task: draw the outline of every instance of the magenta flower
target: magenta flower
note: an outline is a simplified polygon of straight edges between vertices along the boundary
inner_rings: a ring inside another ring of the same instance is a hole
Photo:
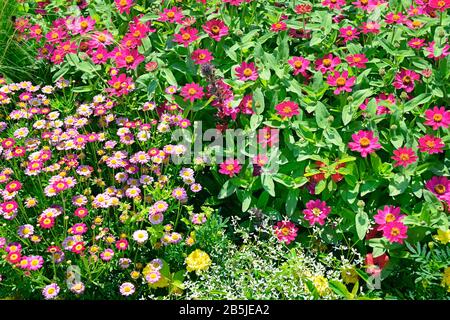
[[[381,31],[380,30],[381,27],[379,23],[371,21],[367,21],[369,22],[363,22],[362,25],[362,32],[365,34],[374,33],[372,34],[377,34]]]
[[[204,96],[203,87],[202,87],[195,83],[189,83],[182,87],[181,91],[181,95],[184,99],[184,102],[188,100],[192,102],[195,100],[200,99]]]
[[[331,211],[331,207],[327,206],[326,202],[318,199],[319,200],[310,200],[306,205],[306,209],[303,210],[304,218],[306,220],[310,223],[311,226],[317,223],[321,225],[325,225],[325,220]]]
[[[111,87],[112,88],[107,88],[105,91],[110,93],[111,96],[120,96],[125,95],[134,90],[135,87],[131,77],[127,77],[126,74],[120,74],[116,76],[112,76],[112,79],[108,81],[108,83]]]
[[[448,0],[430,0],[429,2],[429,6],[432,8],[436,9],[442,12],[443,12],[447,9],[450,8],[450,1]]]
[[[441,48],[441,52],[437,57],[435,54],[437,47],[436,49],[436,45],[434,41],[431,41],[425,49],[428,53],[427,58],[432,58],[436,60],[442,59],[450,54],[449,49],[450,51],[450,45],[446,44]]]
[[[216,41],[220,41],[222,37],[228,35],[228,28],[224,23],[222,20],[217,19],[213,19],[208,21],[203,25],[203,29],[209,36],[210,37]]]
[[[287,29],[287,26],[285,22],[281,21],[278,22],[271,25],[271,31],[278,32],[283,31]]]
[[[415,155],[414,151],[410,148],[403,147],[393,151],[394,155],[394,156],[390,157],[397,162],[394,163],[394,167],[401,166],[405,167],[405,168],[409,165],[417,161],[418,157]]]
[[[173,7],[170,9],[165,8],[158,19],[158,21],[174,23],[180,23],[183,18],[182,9],[177,7]]]
[[[280,221],[273,227],[276,236],[280,242],[285,242],[286,244],[290,244],[296,238],[298,229],[295,225],[295,224],[289,221]]]
[[[304,76],[306,76],[306,71],[310,64],[310,61],[302,57],[295,56],[291,58],[293,59],[288,60],[288,62],[292,67],[294,70],[293,74],[294,76],[300,73]]]
[[[331,53],[327,55],[326,54],[323,58],[315,60],[315,69],[320,71],[324,74],[330,71],[334,71],[335,66],[336,66],[341,63],[341,61],[339,57],[334,57]]]
[[[346,5],[346,1],[344,0],[323,0],[322,3],[322,5],[327,7],[331,9],[335,9],[340,10],[341,8],[341,6],[345,6]]]
[[[256,80],[258,77],[258,73],[254,63],[253,62],[249,63],[243,62],[242,63],[241,65],[236,67],[235,70],[237,77],[242,81],[252,80]]]
[[[450,181],[447,177],[443,177],[435,176],[434,177],[427,181],[425,185],[428,190],[435,194],[438,199],[440,200],[444,200],[450,193]]]
[[[291,101],[286,101],[281,103],[280,103],[275,106],[277,113],[283,117],[287,117],[290,118],[295,115],[298,115],[299,113],[299,105]]]
[[[383,229],[383,236],[388,239],[389,242],[394,243],[396,242],[402,244],[403,240],[407,238],[407,233],[408,227],[401,222],[399,221],[395,221],[385,225]]]
[[[442,127],[444,129],[448,128],[450,124],[450,112],[445,109],[445,107],[437,107],[436,105],[433,109],[429,109],[425,111],[425,114],[426,120],[424,124],[432,127],[434,131],[435,130],[438,130],[439,127]]]
[[[117,8],[120,13],[124,13],[130,14],[130,10],[133,5],[133,0],[115,0],[115,4]]]
[[[418,49],[422,48],[425,44],[425,39],[418,38],[414,38],[409,41],[408,42],[408,46],[409,46],[414,49]]]
[[[368,61],[367,56],[366,58],[365,54],[351,54],[346,57],[346,60],[350,67],[354,67],[363,69],[366,68],[366,64]]]
[[[401,215],[400,208],[401,207],[389,206],[386,205],[383,209],[379,209],[374,217],[376,223],[379,225],[378,230],[383,230],[387,224],[391,223],[395,221],[401,221],[405,216],[406,215]]]
[[[327,79],[327,83],[331,86],[336,86],[336,89],[334,90],[334,94],[337,95],[341,93],[343,91],[350,92],[352,91],[351,87],[355,84],[356,78],[357,77],[352,77],[348,78],[348,71],[344,71],[340,74],[337,70],[332,75],[328,75]]]
[[[411,70],[408,70],[404,69],[397,73],[394,80],[393,85],[396,89],[403,89],[408,93],[414,90],[415,85],[415,81],[420,81],[420,74],[417,73]]]
[[[378,142],[378,137],[374,137],[374,132],[369,130],[369,131],[360,130],[358,133],[352,135],[353,142],[349,142],[348,145],[352,151],[360,152],[362,157],[366,157],[368,154],[372,153],[381,148],[381,146]]]
[[[356,39],[358,39],[359,33],[357,29],[351,26],[347,26],[339,29],[341,39],[342,37],[345,43],[346,42]]]
[[[405,16],[401,13],[395,13],[391,12],[386,15],[386,20],[385,18],[386,23],[391,24],[402,24],[406,22],[406,20]]]
[[[180,44],[183,44],[184,47],[188,47],[190,43],[191,43],[198,39],[198,35],[197,37],[198,32],[196,28],[191,27],[187,27],[185,28],[181,28],[179,33],[174,35],[174,42],[176,42]]]
[[[430,154],[438,153],[442,153],[445,146],[442,139],[441,138],[430,135],[426,135],[418,139],[419,146],[418,147],[421,152],[426,152]]]
[[[239,163],[239,161],[235,159],[228,159],[221,163],[220,166],[219,173],[232,177],[240,172],[242,167]]]
[[[195,50],[192,54],[191,57],[195,64],[199,64],[200,65],[205,64],[213,60],[213,57],[210,51],[205,49],[197,49],[199,50]]]
[[[128,70],[132,70],[136,69],[139,64],[144,61],[145,57],[144,56],[139,54],[137,49],[125,49],[120,51],[120,54],[116,55],[115,54],[115,59],[116,67],[119,68],[125,68]]]

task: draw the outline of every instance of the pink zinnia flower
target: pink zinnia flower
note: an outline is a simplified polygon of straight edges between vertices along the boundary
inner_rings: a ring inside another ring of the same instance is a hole
[[[435,54],[436,48],[437,50],[436,45],[434,41],[431,41],[425,49],[428,53],[427,58],[432,58],[436,60],[438,60],[450,55],[449,49],[450,51],[450,45],[446,44],[441,48],[441,52],[437,57]]]
[[[182,9],[177,7],[173,7],[170,9],[164,9],[159,18],[158,19],[158,20],[163,22],[180,23],[183,18]]]
[[[335,66],[336,66],[341,63],[341,61],[339,57],[334,57],[331,53],[326,55],[322,58],[315,61],[315,69],[320,71],[324,74],[328,72],[329,71],[334,71]]]
[[[352,91],[351,87],[355,84],[356,78],[357,77],[352,77],[348,78],[348,71],[344,71],[340,74],[337,70],[332,75],[328,75],[327,79],[327,83],[332,86],[336,86],[336,89],[334,90],[334,94],[337,95],[341,93],[343,91],[350,92]]]
[[[415,154],[413,150],[410,148],[403,147],[393,151],[394,156],[390,157],[397,162],[394,163],[394,167],[401,166],[405,167],[405,168],[409,165],[415,162],[418,158]]]
[[[354,2],[351,3],[357,8],[359,8],[365,11],[369,12],[373,10],[378,4],[378,0],[358,0]]]
[[[296,238],[298,229],[295,225],[295,224],[289,221],[280,221],[272,228],[274,228],[275,234],[279,241],[281,242],[285,242],[286,244],[290,244]]]
[[[403,240],[407,238],[407,233],[408,227],[401,222],[399,221],[395,221],[385,225],[383,229],[383,236],[388,239],[389,242],[394,243],[396,242],[402,244]]]
[[[128,15],[130,12],[130,10],[133,5],[133,0],[115,0],[115,4],[119,12],[122,13],[126,12]]]
[[[450,192],[450,181],[447,177],[443,177],[435,176],[434,177],[427,181],[425,185],[428,190],[435,194],[438,199],[440,200],[444,200]]]
[[[340,10],[341,8],[341,6],[345,6],[346,5],[346,1],[344,0],[323,0],[322,3],[322,5],[330,8],[331,9],[335,9]]]
[[[208,21],[203,25],[203,27],[204,31],[213,39],[216,41],[220,41],[222,37],[228,35],[228,28],[224,23],[222,20],[217,19],[213,19]]]
[[[429,2],[428,3],[431,8],[437,9],[442,12],[449,8],[450,8],[450,0],[429,0]]]
[[[299,105],[291,101],[286,101],[281,103],[280,103],[275,106],[277,113],[283,117],[287,117],[290,118],[295,115],[298,115],[299,113]]]
[[[433,130],[438,130],[439,126],[445,129],[449,127],[450,123],[450,112],[445,109],[445,107],[440,107],[435,106],[433,109],[429,109],[425,111],[425,114],[426,120],[424,124],[430,126],[432,126]]]
[[[402,13],[395,13],[391,12],[386,15],[386,20],[385,18],[386,23],[391,24],[400,24],[404,23],[406,19],[405,16],[404,17]]]
[[[271,147],[279,142],[279,129],[277,129],[266,126],[258,131],[258,144],[259,142],[264,149],[267,145]]]
[[[221,163],[220,166],[219,173],[232,177],[240,172],[242,167],[239,163],[239,161],[235,159],[228,159]]]
[[[367,56],[366,58],[365,54],[352,54],[348,56],[347,55],[346,60],[350,67],[365,68],[366,68],[366,64],[368,61]]]
[[[195,83],[189,83],[182,87],[180,95],[184,98],[184,102],[188,100],[192,102],[195,100],[200,99],[204,96],[203,87],[202,87]]]
[[[325,220],[331,211],[331,207],[327,206],[326,202],[318,199],[319,200],[310,200],[306,205],[306,209],[303,210],[304,218],[309,222],[311,226],[317,223],[321,225],[325,225]]]
[[[135,89],[134,84],[131,77],[127,77],[127,75],[122,73],[117,76],[116,75],[112,76],[112,79],[108,81],[108,84],[113,88],[107,88],[105,92],[109,92],[111,96],[120,96],[128,94],[131,91]]]
[[[191,43],[198,39],[198,35],[197,37],[198,32],[196,28],[191,27],[187,27],[185,28],[181,28],[179,33],[174,35],[174,41],[178,43],[183,44],[184,47],[188,47],[190,43]]]
[[[380,30],[381,27],[379,23],[371,21],[367,21],[369,22],[363,22],[362,25],[362,31],[364,34],[373,33],[373,34],[377,34],[381,31]]]
[[[352,135],[353,142],[349,142],[348,146],[349,146],[352,151],[360,152],[362,157],[366,157],[368,154],[372,153],[381,148],[381,146],[378,142],[378,137],[374,137],[374,132],[369,130],[369,131],[360,130],[358,133]]]
[[[426,135],[418,139],[419,146],[418,146],[420,151],[422,152],[426,152],[430,154],[438,153],[442,153],[445,146],[441,138],[430,135]]]
[[[199,64],[200,65],[205,64],[213,60],[213,57],[210,51],[205,49],[198,49],[193,52],[191,57],[195,64]]]
[[[278,22],[271,25],[271,31],[278,32],[283,31],[287,29],[287,26],[285,22],[281,21]]]
[[[394,80],[393,85],[396,89],[403,89],[408,93],[414,90],[415,82],[416,81],[420,81],[420,74],[417,73],[411,70],[408,70],[404,69],[397,73]]]
[[[252,80],[256,80],[258,77],[258,73],[256,68],[253,62],[249,63],[243,61],[241,65],[236,67],[235,70],[237,77],[242,81]]]
[[[139,54],[137,49],[125,49],[120,51],[120,55],[116,55],[115,58],[116,67],[119,68],[125,68],[128,70],[133,70],[137,68],[137,67],[145,58],[144,56]]]
[[[358,37],[359,33],[357,29],[351,26],[347,26],[339,29],[341,39],[342,37],[345,43],[346,42],[359,38]]]
[[[409,41],[408,42],[408,46],[415,49],[419,49],[425,45],[425,39],[418,38],[414,38]]]
[[[32,271],[40,269],[43,266],[44,262],[43,258],[40,256],[31,256],[27,258],[28,260],[28,269]]]
[[[292,67],[294,70],[293,74],[294,76],[300,73],[304,76],[306,76],[306,71],[310,64],[310,61],[302,57],[295,56],[291,58],[293,59],[288,60],[288,62]]]
[[[387,205],[382,209],[378,210],[376,215],[374,216],[375,222],[379,225],[378,230],[383,230],[387,224],[391,223],[395,221],[401,221],[405,216],[406,215],[401,215],[400,207],[388,206]]]

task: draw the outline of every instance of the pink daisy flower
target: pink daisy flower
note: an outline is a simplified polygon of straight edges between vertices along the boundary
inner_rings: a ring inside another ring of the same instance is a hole
[[[174,23],[180,23],[184,16],[182,13],[182,9],[177,7],[173,7],[170,9],[165,8],[158,19],[158,21]]]
[[[294,76],[300,73],[305,76],[306,76],[306,71],[310,64],[310,61],[302,57],[295,56],[291,58],[293,59],[288,60],[289,65],[291,65],[294,70],[293,74]]]
[[[420,81],[420,74],[417,73],[411,70],[408,70],[404,69],[397,73],[394,80],[393,85],[396,89],[403,89],[408,93],[414,90],[415,85],[415,81]]]
[[[130,10],[133,5],[133,0],[115,0],[115,4],[117,8],[120,13],[124,13],[130,14]]]
[[[224,161],[224,162],[220,164],[219,173],[232,177],[239,173],[240,172],[242,167],[237,159],[228,159]]]
[[[342,37],[345,43],[346,42],[356,39],[358,39],[359,33],[357,29],[351,26],[347,26],[339,29],[341,39]]]
[[[373,33],[373,34],[377,34],[381,31],[380,30],[381,27],[379,23],[371,21],[367,21],[369,22],[363,22],[362,25],[362,31],[364,34]]]
[[[253,62],[249,63],[243,61],[241,65],[236,67],[235,70],[237,77],[242,81],[252,80],[256,80],[258,77],[258,73],[254,63]]]
[[[388,239],[389,242],[394,243],[396,242],[402,244],[403,240],[407,238],[407,233],[408,227],[401,222],[399,221],[395,221],[385,225],[383,229],[383,236]]]
[[[213,60],[213,57],[210,51],[205,49],[199,49],[194,51],[193,52],[191,56],[191,57],[195,64],[196,64],[200,65],[205,64]]]
[[[379,225],[378,230],[383,230],[387,224],[391,223],[395,221],[401,221],[405,216],[406,215],[401,215],[400,207],[388,206],[386,205],[383,209],[379,209],[374,217],[376,223]]]
[[[208,21],[203,25],[203,29],[209,36],[210,37],[216,41],[220,41],[222,37],[228,35],[228,28],[224,23],[222,20],[217,19],[213,19]]]
[[[290,118],[295,115],[298,115],[299,113],[299,105],[291,101],[286,101],[281,103],[280,103],[275,106],[277,113],[283,117],[287,117]]]
[[[386,20],[385,18],[386,23],[391,24],[402,24],[406,22],[406,20],[405,16],[401,13],[395,13],[391,12],[386,15]]]
[[[408,46],[409,46],[414,49],[419,49],[425,45],[425,39],[418,38],[414,38],[409,41],[408,42]]]
[[[184,47],[188,47],[191,43],[198,39],[198,31],[196,28],[190,27],[184,27],[186,28],[181,28],[179,33],[174,35],[174,42],[176,42],[180,44],[183,44]]]
[[[341,93],[343,91],[350,92],[352,91],[351,87],[355,84],[356,78],[357,77],[352,77],[348,78],[348,71],[344,71],[340,73],[336,70],[332,75],[328,75],[327,79],[327,83],[331,86],[336,86],[336,89],[334,90],[334,94],[337,95]]]
[[[335,9],[340,10],[341,8],[341,6],[345,6],[346,5],[346,1],[344,0],[323,0],[322,3],[322,5],[327,7],[331,9]]]
[[[354,67],[363,69],[366,68],[366,64],[368,61],[367,56],[366,58],[365,54],[351,54],[346,57],[346,60],[350,67]]]
[[[278,22],[271,25],[271,31],[278,32],[283,31],[287,29],[287,26],[285,22],[281,21]]]
[[[203,87],[202,87],[195,83],[189,83],[182,87],[180,95],[184,98],[184,102],[188,100],[192,102],[195,100],[200,99],[204,96]]]
[[[334,71],[335,66],[336,66],[341,63],[341,61],[339,57],[334,57],[331,53],[326,55],[322,58],[316,60],[315,63],[315,69],[320,71],[324,74],[330,71]]]
[[[401,166],[405,167],[405,168],[409,165],[417,161],[418,157],[415,155],[414,151],[410,148],[403,147],[393,151],[394,156],[390,157],[397,162],[394,163],[394,167]]]
[[[424,50],[428,52],[427,57],[428,58],[432,58],[436,60],[438,60],[450,55],[449,49],[450,51],[450,45],[446,44],[441,48],[440,53],[437,57],[435,54],[435,53],[437,50],[436,45],[434,41],[433,41],[428,44],[428,46]]]
[[[289,221],[280,221],[272,228],[274,228],[275,234],[279,241],[281,242],[285,242],[286,244],[290,244],[296,238],[298,229],[295,225],[295,224]]]
[[[426,135],[418,139],[419,146],[418,147],[421,152],[426,152],[430,154],[438,153],[442,153],[445,146],[442,139],[441,138],[430,135]]]
[[[450,8],[450,0],[429,0],[428,4],[429,4],[430,7],[438,10],[442,12],[443,12],[447,9]]]
[[[319,200],[310,200],[306,205],[306,209],[303,210],[304,218],[309,222],[311,226],[317,223],[321,225],[325,225],[325,220],[331,211],[331,207],[327,206],[326,202],[318,199]]]
[[[450,112],[445,109],[445,107],[437,107],[436,105],[433,109],[429,109],[425,111],[425,114],[426,120],[424,124],[432,127],[434,131],[435,130],[438,130],[439,127],[442,127],[444,129],[448,128],[450,124]]]
[[[352,135],[353,142],[349,142],[348,145],[351,150],[354,151],[360,152],[362,157],[366,157],[368,154],[372,153],[381,148],[381,146],[378,142],[378,137],[374,137],[374,132],[369,130],[369,131],[360,130],[358,133]]]
[[[450,181],[447,177],[443,177],[435,176],[434,177],[427,181],[425,185],[428,190],[435,194],[438,199],[440,200],[444,200],[450,192]]]

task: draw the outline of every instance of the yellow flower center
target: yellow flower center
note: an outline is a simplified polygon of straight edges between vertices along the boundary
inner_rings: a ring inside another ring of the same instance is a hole
[[[243,74],[247,77],[251,76],[253,72],[250,68],[245,68]]]
[[[360,139],[359,142],[361,147],[366,147],[370,145],[370,140],[366,137],[364,137]]]
[[[337,85],[340,86],[345,86],[346,82],[346,79],[342,77],[338,77],[338,79],[336,81]]]
[[[441,184],[437,184],[434,188],[434,189],[436,193],[441,195],[445,193],[446,192],[446,188],[445,186]]]
[[[442,114],[436,114],[433,116],[433,120],[436,122],[441,122],[443,118]]]

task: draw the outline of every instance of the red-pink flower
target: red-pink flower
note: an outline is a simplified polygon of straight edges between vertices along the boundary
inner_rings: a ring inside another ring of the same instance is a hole
[[[430,135],[426,135],[418,139],[419,146],[418,146],[420,151],[422,152],[426,152],[430,154],[438,153],[442,153],[445,146],[441,138]]]
[[[311,226],[317,223],[321,225],[325,225],[325,220],[331,211],[331,207],[327,206],[326,202],[318,199],[319,200],[310,200],[306,205],[306,209],[303,210],[304,218],[309,222]]]
[[[133,0],[115,0],[115,4],[119,12],[122,13],[126,12],[128,15],[130,12],[130,10],[133,5]]]
[[[271,25],[271,31],[278,32],[283,31],[287,29],[287,26],[285,22],[281,21],[278,22]]]
[[[429,6],[432,8],[437,9],[442,12],[449,8],[450,8],[450,0],[429,0]]]
[[[105,64],[109,58],[110,56],[109,52],[103,47],[100,46],[95,50],[89,53],[92,59],[92,61],[96,64]]]
[[[346,60],[350,67],[363,68],[361,69],[366,68],[366,64],[368,61],[367,56],[366,58],[365,54],[351,54],[346,57]]]
[[[438,199],[443,200],[447,197],[448,194],[450,194],[450,181],[447,177],[441,176],[442,177],[436,176],[435,176],[428,180],[425,185],[428,190],[435,194]]]
[[[289,101],[285,101],[281,103],[280,103],[275,106],[277,113],[283,117],[286,117],[290,118],[295,115],[299,115],[299,106],[295,102]]]
[[[395,221],[385,225],[383,228],[383,236],[388,239],[389,242],[394,243],[396,242],[402,244],[403,240],[407,238],[407,232],[408,228],[406,225],[399,221]]]
[[[379,209],[374,217],[376,223],[379,225],[378,230],[383,230],[387,224],[391,223],[395,221],[402,221],[402,220],[405,216],[406,215],[401,215],[401,211],[400,207],[390,206],[386,205],[383,209]]]
[[[188,47],[190,43],[191,43],[198,39],[198,31],[196,28],[190,27],[184,27],[186,28],[181,28],[179,33],[174,35],[174,41],[178,43],[183,44],[183,46]]]
[[[201,65],[209,62],[213,60],[213,56],[212,56],[211,52],[205,49],[198,49],[193,52],[191,57],[195,64],[197,64]]]
[[[378,4],[378,0],[358,0],[352,3],[354,6],[368,12],[372,11]]]
[[[402,13],[395,13],[391,12],[386,15],[386,20],[385,18],[386,23],[391,24],[403,24],[406,20],[405,15],[404,17]]]
[[[394,156],[390,157],[397,162],[394,163],[394,167],[401,166],[406,167],[411,164],[417,161],[418,157],[415,155],[414,151],[410,148],[403,147],[393,151]]]
[[[366,256],[365,260],[366,270],[368,274],[373,275],[375,276],[380,274],[383,269],[389,261],[389,257],[388,255],[384,253],[381,255],[377,257],[373,257],[373,253],[368,253]]]
[[[335,9],[340,10],[341,8],[341,6],[345,6],[346,5],[346,1],[344,0],[323,0],[322,3],[322,5],[330,8],[331,9]]]
[[[241,65],[236,67],[235,70],[237,76],[241,81],[256,80],[258,77],[258,73],[254,63],[253,62],[249,63],[243,61]]]
[[[334,57],[331,53],[326,55],[322,58],[315,61],[315,68],[320,71],[324,74],[328,72],[329,71],[334,71],[334,67],[341,63],[341,61],[339,57]]]
[[[291,58],[293,59],[288,60],[288,63],[292,66],[294,70],[293,74],[294,76],[300,73],[306,76],[306,71],[310,64],[310,61],[302,57],[295,56]]]
[[[364,34],[373,33],[373,34],[377,34],[381,31],[380,30],[381,27],[379,23],[371,21],[367,21],[369,22],[363,22],[362,25],[362,31]]]
[[[125,49],[120,51],[120,54],[116,54],[115,57],[116,68],[125,68],[128,70],[132,70],[136,69],[139,64],[144,61],[145,57],[143,55],[139,54],[137,49]]]
[[[420,74],[417,73],[411,70],[408,70],[404,69],[397,73],[394,80],[393,85],[396,89],[403,89],[408,93],[414,90],[415,85],[415,81],[420,81]]]
[[[425,45],[425,39],[418,38],[414,38],[409,41],[408,42],[408,46],[415,49],[419,49]]]
[[[339,29],[341,39],[342,37],[345,43],[346,42],[356,39],[358,39],[359,33],[357,29],[351,26],[347,26]]]
[[[222,37],[228,35],[228,28],[224,23],[222,20],[217,19],[213,19],[208,21],[203,25],[203,27],[204,31],[213,39],[216,41],[220,41]]]
[[[165,8],[158,19],[158,20],[163,22],[180,23],[184,16],[182,13],[182,9],[177,7],[173,7],[170,9]]]
[[[242,167],[237,159],[227,159],[222,163],[220,164],[219,173],[232,177],[240,172]]]
[[[126,74],[118,74],[120,75],[115,76],[117,75],[112,76],[112,79],[108,81],[108,84],[112,87],[106,89],[106,92],[109,92],[111,96],[120,96],[128,94],[130,91],[134,90],[135,86],[133,82],[131,77],[127,77]]]
[[[449,49],[450,51],[450,45],[446,44],[441,48],[440,49],[440,53],[439,55],[435,55],[435,52],[436,54],[438,48],[436,46],[435,42],[433,41],[428,44],[428,45],[425,49],[428,53],[427,58],[432,58],[436,60],[438,60],[450,55]]]
[[[374,131],[367,131],[361,130],[356,133],[352,135],[353,142],[349,142],[348,145],[352,151],[360,152],[362,157],[366,157],[368,154],[372,153],[381,148],[381,146],[378,142],[378,137],[374,137]]]
[[[275,234],[279,241],[281,242],[285,242],[286,244],[290,244],[296,238],[298,229],[295,225],[295,224],[289,221],[280,221],[272,228],[274,228]]]
[[[327,79],[327,83],[331,86],[336,86],[336,89],[334,90],[334,94],[337,95],[341,93],[343,91],[350,92],[352,91],[351,87],[355,84],[356,78],[357,77],[352,77],[348,78],[348,71],[344,71],[340,73],[336,70],[332,75],[328,75]]]
[[[426,120],[424,124],[432,127],[433,129],[434,130],[438,130],[439,127],[442,127],[444,129],[448,128],[450,124],[450,111],[448,111],[443,107],[438,108],[440,107],[435,106],[433,109],[429,109],[425,111],[425,114]]]
[[[204,97],[203,87],[202,87],[195,83],[189,83],[182,87],[180,95],[184,98],[184,102],[188,100],[192,102],[197,99],[202,99],[203,95]]]
[[[258,143],[261,144],[262,148],[264,148],[267,146],[271,147],[275,144],[279,142],[279,129],[277,129],[266,126],[258,131]]]
[[[74,23],[74,27],[72,31],[73,36],[74,35],[78,34],[82,35],[87,33],[90,31],[94,30],[94,27],[96,23],[96,21],[89,16],[87,17],[79,17],[75,19]]]

